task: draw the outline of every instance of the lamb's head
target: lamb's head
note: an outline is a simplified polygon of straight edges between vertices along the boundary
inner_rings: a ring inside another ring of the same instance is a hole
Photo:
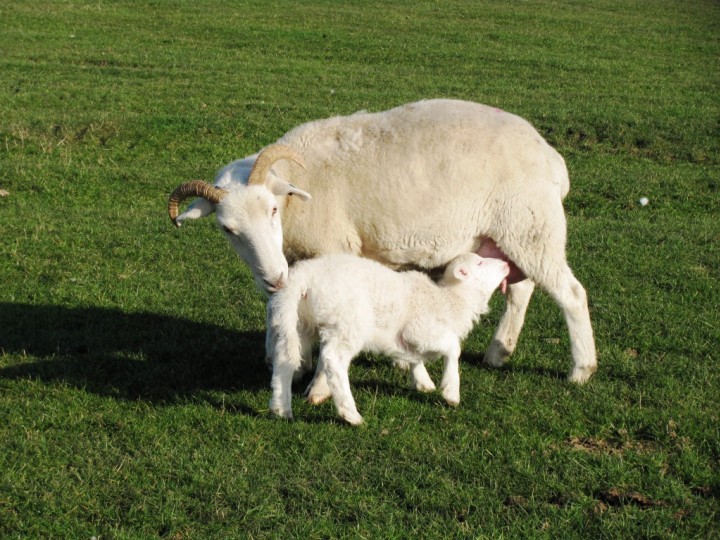
[[[171,219],[178,228],[186,219],[195,219],[216,212],[217,224],[237,253],[249,266],[258,286],[269,294],[283,287],[288,274],[288,264],[282,252],[283,239],[280,207],[278,203],[278,196],[296,195],[306,200],[311,199],[309,194],[295,187],[286,180],[270,171],[273,164],[280,159],[292,160],[304,167],[302,159],[298,153],[286,146],[274,145],[267,148],[257,156],[246,180],[237,181],[228,175],[221,178],[213,185],[198,180],[184,183],[174,190],[169,199],[168,210]],[[178,215],[179,203],[190,197],[198,197],[183,214]]]
[[[504,260],[492,258],[484,258],[474,253],[466,253],[458,256],[451,260],[446,269],[440,284],[467,286],[484,294],[489,298],[496,288],[500,287],[504,294],[507,284],[507,277],[510,271],[510,265]]]

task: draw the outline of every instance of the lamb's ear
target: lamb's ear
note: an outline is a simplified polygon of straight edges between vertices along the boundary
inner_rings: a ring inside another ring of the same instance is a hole
[[[215,205],[203,198],[197,198],[189,205],[185,212],[181,213],[176,219],[176,223],[179,227],[185,220],[192,219],[196,219],[208,216],[215,211]]]
[[[281,196],[282,195],[296,195],[306,201],[312,198],[310,194],[302,190],[271,172],[268,176],[267,179],[266,185],[271,192],[275,195]]]
[[[456,279],[460,281],[464,281],[470,274],[470,270],[467,264],[460,264],[453,269],[453,275]]]

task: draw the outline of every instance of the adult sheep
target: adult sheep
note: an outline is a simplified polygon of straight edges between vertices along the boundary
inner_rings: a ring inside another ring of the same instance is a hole
[[[425,100],[377,113],[360,113],[310,122],[293,129],[261,153],[230,163],[216,175],[214,186],[197,180],[180,185],[169,198],[169,214],[175,225],[216,212],[218,225],[250,268],[258,284],[270,293],[284,286],[288,262],[331,253],[347,252],[374,259],[392,268],[437,269],[459,254],[472,251],[483,257],[501,257],[511,264],[505,312],[484,357],[490,366],[501,366],[514,351],[535,283],[548,292],[564,312],[569,331],[574,364],[568,380],[584,384],[597,369],[595,347],[585,290],[568,267],[566,256],[566,222],[562,202],[570,187],[564,159],[522,118],[489,106],[454,100]],[[179,216],[179,202],[189,197],[200,197]]]

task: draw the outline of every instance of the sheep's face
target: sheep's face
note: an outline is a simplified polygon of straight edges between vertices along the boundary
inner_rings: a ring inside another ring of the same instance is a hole
[[[250,268],[258,286],[269,294],[283,288],[288,274],[288,264],[282,252],[283,237],[281,220],[276,197],[264,186],[245,186],[232,190],[216,207],[217,222],[220,229],[227,238],[236,252]]]

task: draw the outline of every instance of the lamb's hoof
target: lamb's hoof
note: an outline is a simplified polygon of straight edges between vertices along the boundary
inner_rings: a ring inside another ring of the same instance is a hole
[[[573,368],[568,376],[569,381],[580,385],[584,384],[590,380],[590,379],[597,370],[597,365],[590,366],[578,367],[577,366]]]
[[[395,367],[401,370],[405,371],[409,371],[411,366],[409,362],[402,360],[394,360],[393,362]]]
[[[315,381],[312,381],[305,391],[304,394],[310,404],[314,405],[318,405],[324,402],[332,396],[332,394],[329,388],[326,384],[315,384]]]
[[[511,354],[511,353],[499,340],[493,340],[487,350],[484,357],[484,361],[488,366],[496,368],[502,367],[507,361]]]
[[[307,398],[308,402],[312,405],[319,405],[323,403],[328,400],[331,396],[332,395],[308,395]]]

